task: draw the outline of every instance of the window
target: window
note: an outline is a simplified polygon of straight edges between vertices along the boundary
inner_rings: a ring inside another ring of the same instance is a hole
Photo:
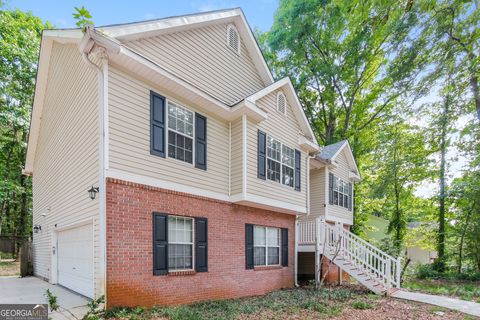
[[[278,92],[277,97],[277,111],[281,112],[282,114],[286,114],[286,107],[287,105],[285,96],[282,92]]]
[[[173,216],[168,216],[168,270],[188,270],[193,269],[193,218]]]
[[[333,173],[329,173],[329,192],[330,204],[337,205],[346,208],[351,211],[353,206],[353,196],[352,198],[353,191],[353,187],[352,183],[343,180],[337,177]]]
[[[280,229],[276,228],[258,226],[254,226],[254,266],[271,265],[280,265]]]
[[[281,143],[277,140],[271,137],[272,136],[267,136],[267,179],[277,182],[281,183],[288,186],[293,187],[294,183],[294,167],[295,153],[293,149]]]
[[[194,113],[179,105],[168,100],[168,156],[188,163],[193,163],[193,115]]]
[[[236,28],[232,25],[228,25],[227,28],[227,45],[238,54],[240,54],[240,38]]]

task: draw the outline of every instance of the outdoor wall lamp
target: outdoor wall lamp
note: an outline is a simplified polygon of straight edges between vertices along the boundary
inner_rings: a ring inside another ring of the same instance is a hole
[[[34,225],[33,229],[34,233],[39,233],[40,230],[41,232],[42,227],[41,229],[41,225],[36,225],[38,224]]]
[[[94,187],[92,186],[88,191],[90,199],[94,200],[96,197],[96,195],[99,191],[99,187]]]

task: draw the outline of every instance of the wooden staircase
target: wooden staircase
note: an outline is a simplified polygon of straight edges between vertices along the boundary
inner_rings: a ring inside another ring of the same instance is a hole
[[[323,255],[348,274],[353,278],[376,294],[385,295],[389,295],[400,288],[400,281],[401,263],[400,258],[393,257],[347,230],[344,229],[340,224],[334,225],[328,223],[323,220],[318,219],[315,224],[316,253],[318,257],[317,261],[320,261],[319,256]],[[316,270],[320,270],[319,262]]]

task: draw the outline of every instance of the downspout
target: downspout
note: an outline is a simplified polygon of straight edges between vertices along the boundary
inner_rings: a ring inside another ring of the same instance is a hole
[[[101,67],[90,60],[89,55],[94,46],[94,42],[91,37],[92,28],[87,27],[85,36],[81,44],[81,51],[83,60],[92,68],[97,71],[98,81],[99,129],[99,197],[100,202],[99,223],[100,255],[101,259],[100,263],[101,273],[100,277],[95,278],[101,283],[100,292],[105,298],[105,305],[107,304],[106,289],[106,167],[108,162],[106,153],[107,137],[106,113],[108,96],[106,91],[108,84],[108,57],[105,49],[100,47],[97,52],[101,62]]]

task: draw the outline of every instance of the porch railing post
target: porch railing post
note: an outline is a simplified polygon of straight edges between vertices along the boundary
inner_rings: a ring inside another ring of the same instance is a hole
[[[396,287],[399,288],[401,287],[401,262],[402,258],[399,256],[396,261]]]

